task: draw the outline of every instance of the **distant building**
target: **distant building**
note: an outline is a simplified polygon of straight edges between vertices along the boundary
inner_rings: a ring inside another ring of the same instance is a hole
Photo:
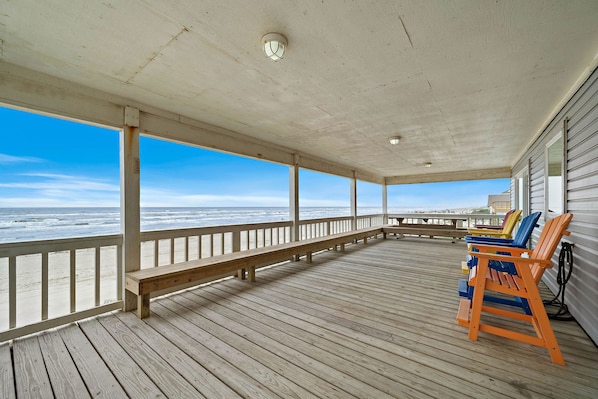
[[[500,194],[492,195],[488,195],[488,201],[487,205],[490,210],[490,213],[497,214],[503,214],[507,212],[511,209],[510,198],[510,189]]]

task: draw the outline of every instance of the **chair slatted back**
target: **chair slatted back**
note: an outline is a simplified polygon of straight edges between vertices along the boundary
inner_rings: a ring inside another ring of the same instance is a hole
[[[573,216],[572,214],[566,213],[552,219],[546,223],[536,244],[536,245],[531,254],[531,259],[550,260],[552,257],[563,235],[568,235],[571,233],[566,230]],[[544,269],[546,268],[537,263],[531,266],[532,274],[536,283],[538,283],[542,276]]]
[[[511,209],[506,213],[500,226],[501,230],[504,229],[505,226],[507,221],[510,216],[515,210],[516,209]]]
[[[507,219],[504,226],[502,230],[502,234],[506,236],[510,237],[513,230],[515,226],[519,220],[521,216],[521,210],[515,210]]]
[[[525,217],[522,221],[518,231],[513,239],[512,244],[513,246],[522,248],[525,247],[530,237],[533,230],[537,225],[538,220],[541,215],[541,212],[535,212]]]

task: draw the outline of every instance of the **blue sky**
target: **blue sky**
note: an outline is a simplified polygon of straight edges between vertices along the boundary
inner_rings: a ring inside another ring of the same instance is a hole
[[[112,130],[0,107],[0,207],[50,207],[119,206],[119,133]],[[289,172],[287,166],[197,148],[146,137],[140,139],[141,165],[141,206],[195,206],[212,207],[235,206],[288,206],[288,184]],[[485,206],[488,194],[496,194],[508,189],[508,179],[496,180],[392,186],[388,188],[388,208],[420,209],[425,210]],[[334,206],[349,207],[350,179],[304,170],[300,170],[300,206]],[[358,181],[358,207],[381,207],[381,186]]]

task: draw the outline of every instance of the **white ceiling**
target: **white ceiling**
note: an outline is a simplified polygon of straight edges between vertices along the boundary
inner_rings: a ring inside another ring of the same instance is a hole
[[[382,176],[407,176],[463,171],[511,167],[584,72],[596,65],[598,45],[598,0],[389,1],[171,0],[0,0],[0,60],[104,91],[289,148]],[[271,30],[285,35],[290,43],[284,59],[275,63],[265,57],[260,48],[260,37]],[[388,145],[388,136],[401,135],[399,146]],[[423,168],[425,162],[432,162],[432,168]]]

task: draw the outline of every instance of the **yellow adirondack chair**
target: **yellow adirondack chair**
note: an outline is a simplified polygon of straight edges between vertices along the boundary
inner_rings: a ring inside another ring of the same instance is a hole
[[[469,252],[479,258],[478,264],[470,274],[468,285],[474,287],[474,293],[471,300],[463,298],[460,302],[457,318],[458,324],[469,328],[468,339],[477,340],[480,331],[497,335],[546,348],[549,352],[552,362],[561,365],[565,365],[564,360],[546,312],[537,286],[545,270],[552,267],[552,257],[563,235],[569,235],[567,228],[574,215],[567,213],[552,219],[545,224],[536,246],[532,251],[524,248],[509,248],[510,256],[493,253],[504,249],[504,247],[472,244],[479,252]],[[485,291],[491,291],[526,299],[531,310],[531,315],[528,315],[483,303]],[[481,322],[482,313],[486,313],[529,323],[535,328],[536,336],[531,335]],[[517,273],[498,272],[494,269],[490,269],[488,265],[490,260],[513,262]],[[529,253],[529,258],[521,257],[525,253]]]
[[[473,236],[484,236],[500,238],[511,238],[512,231],[517,223],[521,217],[521,210],[516,210],[511,213],[506,221],[502,230],[486,229],[468,229],[468,235]]]

